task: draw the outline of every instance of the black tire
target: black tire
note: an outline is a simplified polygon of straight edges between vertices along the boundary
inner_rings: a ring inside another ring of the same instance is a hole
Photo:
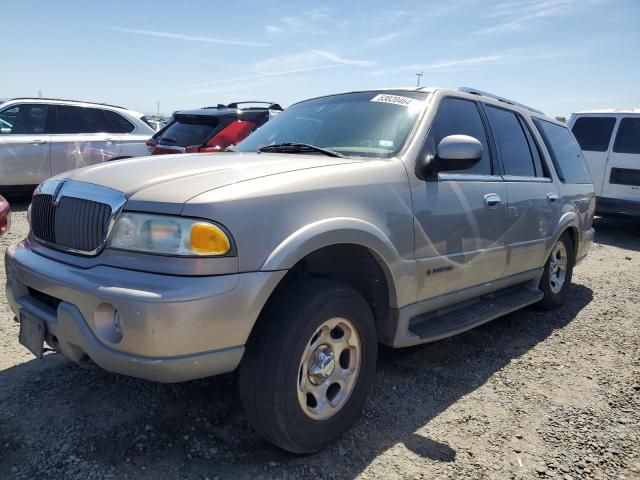
[[[575,260],[573,241],[569,234],[565,231],[557,241],[545,264],[543,275],[540,281],[539,288],[544,294],[544,298],[540,301],[539,306],[548,310],[559,308],[564,302],[571,285],[573,269]],[[561,243],[566,251],[567,262],[564,280],[560,289],[555,291],[552,282],[552,265],[555,247]]]
[[[377,349],[376,326],[370,307],[359,293],[347,286],[323,279],[309,279],[295,284],[279,294],[266,308],[257,323],[247,344],[245,353],[239,372],[240,397],[248,419],[260,434],[275,445],[292,453],[305,454],[316,452],[333,441],[346,431],[360,414],[375,376]],[[344,318],[350,321],[358,335],[360,344],[360,367],[353,386],[340,409],[328,419],[319,420],[311,418],[303,409],[298,399],[298,384],[301,373],[300,363],[303,355],[321,325],[332,318]]]

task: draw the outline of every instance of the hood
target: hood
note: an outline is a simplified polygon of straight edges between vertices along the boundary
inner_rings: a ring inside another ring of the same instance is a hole
[[[250,153],[217,153],[213,154],[192,154],[149,156],[97,165],[70,172],[59,177],[71,180],[101,185],[123,192],[128,199],[127,209],[132,210],[136,209],[178,214],[183,204],[190,199],[205,192],[235,183],[292,171],[358,162],[362,160],[338,158],[309,154]]]

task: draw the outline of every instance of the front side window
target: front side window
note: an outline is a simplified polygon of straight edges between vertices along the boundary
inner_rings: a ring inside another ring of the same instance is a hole
[[[567,127],[544,120],[534,118],[534,123],[542,137],[545,144],[550,154],[557,173],[560,179],[565,183],[572,183],[585,184],[592,183],[582,155],[580,147]]]
[[[623,118],[620,123],[614,144],[613,151],[617,153],[640,154],[640,118]]]
[[[47,122],[49,111],[48,105],[28,104],[24,104],[11,107],[0,112],[0,134],[28,134],[35,135],[48,133],[47,128]]]
[[[109,131],[109,124],[101,109],[59,105],[57,107],[57,133],[62,134],[103,133]]]
[[[510,111],[486,105],[485,108],[496,142],[500,151],[502,161],[505,175],[520,176],[536,176],[533,158],[526,135],[516,114]]]
[[[265,146],[286,143],[304,143],[327,149],[349,156],[387,158],[397,155],[403,148],[420,115],[424,110],[428,94],[424,92],[402,91],[360,92],[324,97],[301,102],[290,107],[265,124],[236,146],[234,150],[244,152],[254,152]]]
[[[571,129],[578,142],[582,150],[587,151],[604,152],[608,150],[611,137],[616,121],[615,117],[579,117]]]
[[[449,135],[468,135],[480,141],[483,147],[483,157],[474,167],[461,171],[450,173],[491,174],[491,161],[485,129],[476,102],[457,98],[444,98],[440,103],[429,134],[427,138],[428,151],[434,155],[441,140]]]

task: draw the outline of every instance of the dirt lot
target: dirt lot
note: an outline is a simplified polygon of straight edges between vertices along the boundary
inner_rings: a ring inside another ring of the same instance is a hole
[[[598,220],[595,246],[586,261],[576,268],[571,299],[562,309],[551,313],[526,309],[454,338],[422,347],[398,351],[383,349],[380,355],[378,381],[361,419],[339,442],[315,456],[296,457],[277,450],[258,437],[246,421],[239,404],[233,375],[176,385],[160,385],[76,366],[55,354],[38,361],[17,343],[18,329],[2,295],[0,305],[0,478],[124,479],[309,478],[547,478],[640,478],[640,223]],[[25,204],[18,204],[12,233],[0,240],[1,249],[25,236],[26,229]],[[4,264],[0,278],[4,284]]]

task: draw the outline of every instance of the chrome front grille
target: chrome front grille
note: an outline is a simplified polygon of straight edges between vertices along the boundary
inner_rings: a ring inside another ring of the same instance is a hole
[[[31,208],[31,225],[32,233],[38,241],[50,247],[81,254],[94,255],[100,252],[106,243],[108,235],[117,214],[125,203],[126,199],[123,194],[107,188],[75,182],[52,182],[41,185],[33,198]]]

